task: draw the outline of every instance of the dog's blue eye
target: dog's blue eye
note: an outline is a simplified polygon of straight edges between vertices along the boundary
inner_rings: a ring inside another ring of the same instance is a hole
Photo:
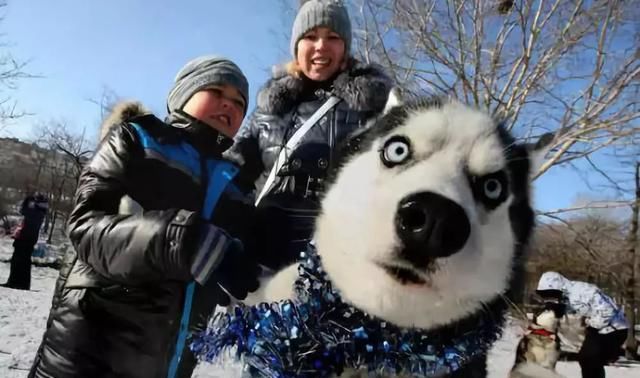
[[[408,160],[411,156],[411,147],[407,138],[400,136],[394,136],[387,140],[380,152],[381,160],[386,167],[391,167],[402,164]]]
[[[472,191],[476,200],[482,203],[489,209],[494,209],[507,199],[508,195],[508,181],[506,173],[503,171],[500,171],[482,176],[470,176],[470,182]]]
[[[494,200],[499,199],[502,194],[502,184],[498,179],[494,178],[490,178],[485,181],[483,186],[484,194],[487,198]]]

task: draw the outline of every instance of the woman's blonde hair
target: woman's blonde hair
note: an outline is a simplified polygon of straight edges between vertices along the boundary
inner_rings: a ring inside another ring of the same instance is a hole
[[[302,72],[297,60],[294,59],[285,64],[287,74],[297,79],[299,79]]]
[[[301,78],[303,73],[296,59],[294,59],[285,64],[285,69],[287,74],[297,79]],[[339,71],[341,72],[349,68],[354,64],[355,60],[350,57],[346,57],[346,65],[344,69]]]

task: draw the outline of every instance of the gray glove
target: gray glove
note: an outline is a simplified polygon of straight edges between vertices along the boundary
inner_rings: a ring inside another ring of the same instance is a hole
[[[259,285],[258,278],[261,270],[255,258],[246,252],[240,240],[233,238],[223,230],[211,224],[203,224],[196,252],[191,265],[191,272],[196,282],[204,286],[219,286],[234,297],[241,300],[246,298],[247,294],[258,289]],[[229,296],[223,293],[217,301],[219,305],[224,306],[228,305],[230,301]]]

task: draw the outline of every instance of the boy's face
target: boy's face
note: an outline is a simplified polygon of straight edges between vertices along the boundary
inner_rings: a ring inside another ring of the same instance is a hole
[[[184,112],[198,119],[226,136],[233,138],[240,127],[244,117],[245,101],[240,93],[235,87],[228,85],[215,85],[199,91],[194,94],[187,102],[183,108]]]

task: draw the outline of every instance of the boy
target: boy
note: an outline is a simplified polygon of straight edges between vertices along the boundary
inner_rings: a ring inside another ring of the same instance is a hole
[[[77,190],[74,209],[69,217],[69,236],[75,248],[74,252],[67,255],[57,284],[45,334],[28,377],[190,377],[196,362],[188,348],[188,334],[203,328],[216,305],[228,305],[228,293],[241,300],[258,286],[259,267],[240,241],[245,239],[253,208],[238,185],[235,166],[221,159],[222,152],[230,146],[247,110],[248,83],[240,69],[231,61],[218,57],[207,56],[193,60],[180,70],[167,100],[168,117],[164,122],[133,104],[118,105],[103,127],[106,131],[96,153],[82,173]]]

